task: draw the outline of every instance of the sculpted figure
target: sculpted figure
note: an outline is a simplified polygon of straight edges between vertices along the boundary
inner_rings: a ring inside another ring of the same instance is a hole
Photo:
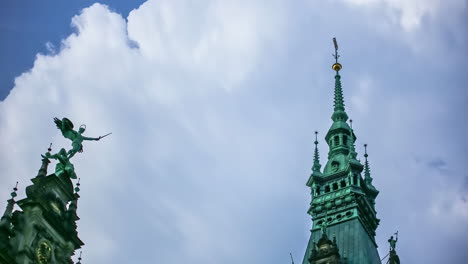
[[[395,250],[397,240],[399,239],[397,237],[396,240],[392,238],[394,237],[392,235],[388,241],[390,245],[390,250]]]
[[[72,148],[67,152],[68,159],[72,158],[77,152],[83,152],[83,148],[82,143],[85,140],[92,140],[97,141],[106,136],[112,134],[110,133],[106,135],[96,138],[86,137],[81,134],[86,130],[86,125],[81,125],[78,131],[73,130],[73,124],[68,118],[64,118],[61,120],[57,118],[54,118],[54,121],[58,129],[60,129],[64,137],[72,141]]]
[[[59,176],[63,174],[67,174],[70,178],[75,179],[77,178],[75,173],[73,164],[69,161],[69,156],[68,158],[67,152],[63,147],[58,153],[51,155],[49,151],[44,155],[41,156],[44,158],[48,158],[55,159],[59,161],[56,166],[55,169],[55,173],[58,177]]]

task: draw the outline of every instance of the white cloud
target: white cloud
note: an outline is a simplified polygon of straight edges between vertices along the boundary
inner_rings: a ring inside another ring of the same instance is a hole
[[[367,114],[372,103],[372,93],[373,93],[375,89],[375,85],[372,80],[369,76],[364,76],[359,79],[359,81],[357,84],[357,89],[356,93],[352,95],[350,99],[353,109],[357,110],[360,114]]]
[[[419,29],[424,19],[433,19],[443,15],[445,10],[457,11],[457,9],[462,9],[466,7],[466,1],[460,0],[382,0],[344,0],[344,1],[357,6],[374,7],[384,7],[387,11],[387,19],[394,20],[398,22],[404,30],[410,32]],[[382,21],[375,21],[376,25]]]
[[[78,176],[82,178],[82,192],[78,211],[82,219],[78,224],[81,238],[85,241],[87,260],[94,263],[114,263],[127,246],[137,251],[141,257],[152,258],[157,262],[166,262],[174,257],[174,250],[182,252],[179,261],[186,262],[190,259],[199,259],[199,263],[219,263],[224,254],[231,254],[236,234],[224,224],[228,214],[218,223],[212,211],[199,213],[210,198],[194,197],[195,202],[185,200],[195,192],[204,193],[212,188],[197,181],[201,178],[216,179],[219,175],[191,175],[204,169],[197,163],[206,162],[205,167],[216,166],[216,152],[222,155],[231,150],[220,148],[232,140],[239,140],[238,150],[232,150],[234,154],[250,146],[244,138],[236,138],[243,129],[235,120],[224,120],[217,101],[226,97],[247,79],[271,42],[279,43],[286,18],[274,2],[265,7],[260,3],[229,1],[211,1],[199,4],[188,1],[149,1],[130,13],[127,21],[101,4],[94,4],[72,19],[72,25],[77,31],[62,42],[61,49],[48,55],[38,55],[32,69],[16,78],[15,86],[9,95],[0,105],[0,148],[11,150],[0,159],[2,175],[0,186],[10,186],[18,179],[22,191],[40,167],[40,156],[52,141],[54,151],[71,145],[55,127],[52,117],[69,117],[77,128],[82,122],[87,124],[86,135],[95,137],[110,132],[114,134],[98,142],[84,142],[84,154],[78,154],[73,160]],[[167,254],[154,255],[149,250],[129,245],[135,234],[142,234],[146,229],[137,222],[146,222],[147,230],[156,230],[154,235],[165,237],[175,244]],[[173,215],[172,220],[164,222],[166,229],[175,231],[169,235],[159,230],[154,215]],[[138,221],[124,217],[135,213],[134,202],[140,203],[137,207],[146,210],[151,203],[153,211],[138,215]],[[141,201],[130,201],[139,192],[137,185],[153,196]],[[234,240],[225,245],[218,243],[217,238],[222,229]],[[174,240],[173,234],[179,234],[184,243]],[[252,131],[251,137],[258,138],[260,132]],[[216,196],[221,203],[223,195],[219,192]],[[231,188],[235,188],[241,182],[233,182]],[[226,174],[227,166],[218,172]],[[186,177],[184,182],[173,177]],[[182,165],[188,165],[196,170],[192,171]],[[48,171],[53,172],[53,162]],[[192,209],[185,209],[188,203]]]

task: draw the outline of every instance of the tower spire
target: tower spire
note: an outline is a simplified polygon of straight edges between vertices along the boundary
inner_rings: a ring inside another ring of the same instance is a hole
[[[315,131],[315,140],[314,142],[315,146],[314,155],[314,160],[313,167],[312,169],[313,173],[320,173],[321,165],[319,159],[318,145],[318,141],[317,137],[318,133],[319,132]]]
[[[336,71],[335,79],[334,102],[334,112],[332,116],[332,120],[336,122],[337,121],[346,121],[348,118],[347,114],[346,114],[344,106],[345,106],[344,102],[343,93],[341,85],[341,80],[340,82],[341,77],[338,72],[342,69],[342,65],[338,62],[338,58],[341,56],[338,54],[338,45],[335,37],[333,39],[335,50],[335,54],[333,54],[334,59],[335,57],[335,62],[332,66],[332,69]]]

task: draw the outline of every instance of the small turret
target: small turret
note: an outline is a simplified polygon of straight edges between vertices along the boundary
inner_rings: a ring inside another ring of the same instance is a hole
[[[80,182],[80,178],[79,178],[75,188],[73,189],[75,190],[74,197],[75,197],[70,203],[67,212],[67,221],[66,225],[68,230],[71,232],[75,233],[77,236],[77,226],[76,222],[80,219],[77,214],[77,205],[79,197],[80,197],[78,193],[80,190],[79,186],[81,185]]]
[[[312,174],[310,176],[306,185],[312,188],[312,195],[314,192],[319,193],[320,191],[320,186],[316,186],[316,184],[314,180],[314,177],[318,177],[322,176],[321,169],[320,158],[318,148],[318,141],[317,137],[318,133],[319,132],[315,131],[315,138],[314,145],[315,143],[314,158],[312,170]]]
[[[50,153],[52,144],[51,142],[50,145],[48,149],[48,151],[45,156],[43,155],[41,167],[38,172],[37,177],[45,177],[47,175],[47,171],[48,165],[50,162],[50,160],[46,157],[51,154]]]
[[[3,215],[1,218],[0,223],[0,248],[8,247],[9,243],[9,238],[11,237],[12,233],[12,215],[15,202],[14,198],[17,196],[17,191],[18,181],[13,189],[13,192],[11,193],[11,197],[7,202],[7,206]]]

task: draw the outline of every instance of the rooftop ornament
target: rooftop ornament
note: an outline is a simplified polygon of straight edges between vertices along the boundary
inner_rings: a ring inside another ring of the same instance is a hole
[[[61,131],[63,136],[68,139],[72,140],[72,149],[67,152],[68,160],[72,157],[78,152],[83,152],[83,148],[82,143],[84,140],[93,141],[97,141],[113,133],[109,133],[103,136],[99,136],[98,138],[86,137],[82,135],[86,129],[86,125],[81,125],[78,131],[73,130],[74,125],[68,118],[64,118],[61,120],[57,118],[54,118],[54,122],[57,126],[57,128]]]
[[[332,65],[332,69],[336,71],[338,73],[342,69],[342,65],[339,63],[338,62],[338,57],[339,59],[340,55],[338,55],[338,45],[336,39],[337,38],[333,38],[333,41],[335,49],[335,54],[333,54],[334,59],[335,57],[335,63]]]

